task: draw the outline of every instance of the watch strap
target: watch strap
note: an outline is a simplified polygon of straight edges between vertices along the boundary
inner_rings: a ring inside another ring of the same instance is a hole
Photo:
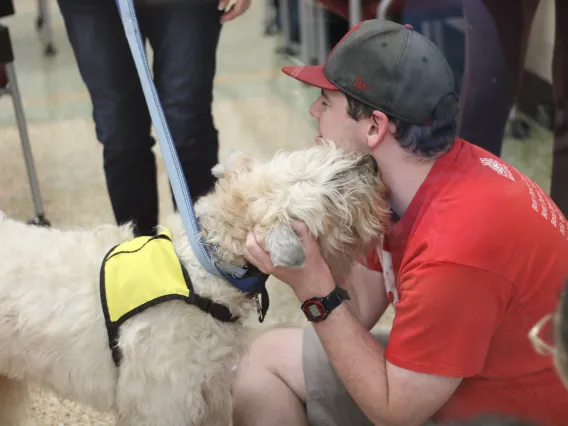
[[[348,293],[344,288],[340,287],[336,287],[330,294],[323,298],[322,302],[327,311],[331,312],[332,310],[336,308],[345,300],[350,300],[350,297]]]

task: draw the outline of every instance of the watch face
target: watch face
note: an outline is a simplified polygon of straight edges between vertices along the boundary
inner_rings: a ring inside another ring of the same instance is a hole
[[[304,311],[308,319],[312,321],[316,322],[325,318],[326,314],[326,310],[322,303],[316,300],[306,302],[304,307]]]
[[[322,314],[319,309],[319,306],[315,304],[313,304],[308,306],[308,310],[311,317],[318,317],[322,315]]]

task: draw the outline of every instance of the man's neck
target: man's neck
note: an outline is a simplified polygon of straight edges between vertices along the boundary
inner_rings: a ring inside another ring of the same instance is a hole
[[[426,161],[414,158],[408,155],[404,155],[391,161],[387,160],[384,166],[379,165],[384,182],[389,191],[389,202],[392,209],[398,217],[402,217],[433,166],[435,161]]]

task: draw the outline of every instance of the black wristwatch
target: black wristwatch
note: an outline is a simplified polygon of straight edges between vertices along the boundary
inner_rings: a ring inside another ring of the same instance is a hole
[[[309,321],[314,322],[319,322],[325,320],[334,309],[341,305],[344,300],[350,300],[350,297],[348,293],[344,288],[336,287],[332,292],[323,298],[317,297],[310,298],[302,303],[301,308]]]

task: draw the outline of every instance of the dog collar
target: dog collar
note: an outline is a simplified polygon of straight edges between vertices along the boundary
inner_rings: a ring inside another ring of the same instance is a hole
[[[262,272],[252,264],[247,262],[244,266],[237,266],[227,263],[218,262],[214,264],[223,273],[223,278],[236,288],[256,299],[257,310],[259,322],[263,322],[269,307],[269,296],[266,287],[266,282],[270,275]],[[219,248],[218,244],[212,244],[211,246],[214,252],[217,252]]]

